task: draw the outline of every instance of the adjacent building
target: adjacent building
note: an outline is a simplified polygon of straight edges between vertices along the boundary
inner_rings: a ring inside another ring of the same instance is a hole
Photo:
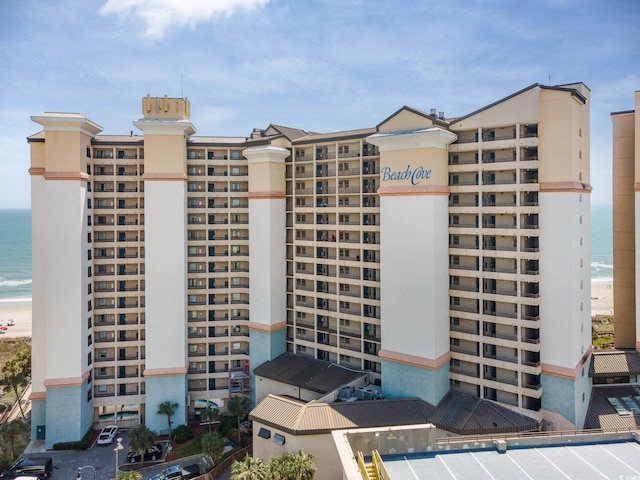
[[[552,428],[581,427],[590,394],[588,363],[591,355],[589,241],[589,89],[582,83],[557,86],[533,85],[467,115],[451,118],[433,109],[428,113],[405,106],[371,128],[322,134],[275,125],[253,130],[248,138],[196,136],[188,99],[146,96],[142,102],[143,117],[134,123],[143,135],[107,136],[98,124],[80,114],[47,113],[31,118],[45,129],[30,137],[33,223],[33,431],[48,443],[76,439],[100,421],[143,422],[159,432],[166,430],[166,418],[156,414],[159,403],[168,400],[179,404],[174,421],[182,423],[210,401],[222,406],[230,395],[255,395],[253,369],[286,353],[317,358],[361,373],[388,398],[417,397],[435,406],[451,389],[502,404]]]

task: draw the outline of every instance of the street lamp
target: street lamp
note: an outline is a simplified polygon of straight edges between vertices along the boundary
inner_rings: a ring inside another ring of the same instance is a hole
[[[114,479],[117,479],[118,470],[119,462],[118,457],[119,455],[119,451],[124,449],[124,448],[121,442],[122,442],[122,438],[118,438],[116,439],[117,443],[116,447],[114,448],[115,454],[115,468]]]
[[[81,470],[82,470],[86,468],[90,468],[92,471],[93,469],[94,476],[94,480],[96,480],[97,476],[97,473],[94,467],[90,465],[88,465],[84,466],[78,467],[77,478],[77,480],[81,480]]]

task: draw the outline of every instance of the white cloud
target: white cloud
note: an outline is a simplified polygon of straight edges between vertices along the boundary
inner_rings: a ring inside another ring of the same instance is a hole
[[[151,39],[161,39],[170,27],[176,27],[181,28],[187,26],[193,28],[197,23],[209,21],[213,17],[221,16],[228,17],[240,11],[252,11],[262,8],[271,0],[108,0],[100,9],[100,14],[117,14],[121,19],[140,20],[144,23],[144,34]]]

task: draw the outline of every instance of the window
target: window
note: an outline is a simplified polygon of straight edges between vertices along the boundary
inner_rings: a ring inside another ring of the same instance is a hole
[[[258,433],[258,437],[266,439],[268,439],[271,437],[271,433],[268,429],[261,427]]]
[[[285,437],[282,435],[278,434],[274,434],[273,443],[277,444],[278,445],[284,445],[285,443]]]

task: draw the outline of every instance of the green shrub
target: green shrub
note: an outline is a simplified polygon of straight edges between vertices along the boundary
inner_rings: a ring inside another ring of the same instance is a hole
[[[91,427],[80,441],[72,442],[60,442],[53,445],[53,450],[88,450],[91,445],[93,437],[93,430]]]
[[[174,429],[172,433],[172,439],[177,443],[183,443],[193,438],[193,433],[188,425],[180,425]]]

